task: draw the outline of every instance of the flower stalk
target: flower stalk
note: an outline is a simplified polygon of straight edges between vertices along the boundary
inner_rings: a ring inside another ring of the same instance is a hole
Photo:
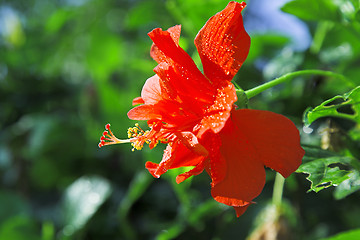
[[[245,93],[248,99],[249,99],[268,89],[273,87],[277,85],[293,79],[298,76],[317,75],[338,78],[342,80],[347,84],[352,87],[355,87],[354,84],[345,77],[343,75],[339,74],[330,71],[318,70],[314,69],[312,70],[304,70],[288,73],[280,77],[256,87],[249,90],[245,91]],[[239,91],[243,91],[241,90],[236,90]]]
[[[282,200],[283,189],[285,181],[285,179],[281,174],[277,172],[276,174],[273,191],[273,195],[272,200],[274,205],[278,206],[281,204]]]

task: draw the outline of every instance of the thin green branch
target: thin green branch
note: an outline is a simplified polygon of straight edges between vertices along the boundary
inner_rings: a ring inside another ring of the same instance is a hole
[[[354,83],[353,83],[342,75],[340,74],[334,73],[330,71],[316,70],[303,70],[299,71],[288,73],[280,77],[256,87],[249,90],[245,91],[245,93],[248,98],[249,99],[268,89],[273,87],[277,85],[293,79],[294,78],[299,76],[314,75],[318,75],[330,77],[334,77],[342,80],[352,87],[355,87]]]
[[[322,21],[324,22],[321,22],[317,25],[313,40],[310,50],[313,54],[318,54],[321,48],[326,37],[328,31],[332,28],[334,24],[332,22],[326,21]]]

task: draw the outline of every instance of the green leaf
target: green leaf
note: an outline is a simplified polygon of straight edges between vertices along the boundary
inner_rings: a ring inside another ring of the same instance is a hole
[[[357,0],[350,0],[350,1],[352,5],[356,11],[360,9],[360,2]]]
[[[64,235],[71,236],[79,230],[83,228],[88,221],[95,213],[98,209],[109,196],[111,192],[111,188],[110,184],[107,180],[100,177],[94,176],[81,177],[81,178],[77,180],[66,189],[64,199],[63,205],[63,209],[65,221],[65,226],[63,231]]]
[[[50,16],[45,25],[45,30],[51,33],[54,33],[60,30],[68,20],[69,20],[75,15],[73,11],[66,9],[60,9],[56,11]]]
[[[339,10],[340,11],[342,16],[346,21],[350,21],[354,20],[355,15],[357,10],[358,10],[359,3],[358,0],[337,0],[332,2],[336,5]]]
[[[309,126],[313,122],[318,119],[324,117],[337,117],[349,119],[360,123],[360,85],[351,91],[343,95],[339,95],[325,101],[318,106],[313,109],[309,108],[305,111],[303,121],[305,126]],[[350,105],[354,113],[352,114],[340,112],[339,109]],[[336,102],[340,101],[340,103]]]
[[[354,171],[349,174],[349,179],[347,179],[341,183],[339,185],[335,190],[334,195],[335,199],[342,199],[351,194],[359,190],[360,190],[360,174],[358,171]]]
[[[1,190],[0,193],[0,201],[4,207],[0,208],[0,225],[3,225],[9,218],[20,215],[24,216],[28,216],[30,212],[30,207],[28,203],[20,196],[22,195],[6,190]]]
[[[358,21],[359,23],[360,19],[360,10],[358,10],[355,15],[355,21]]]
[[[338,156],[336,153],[321,149],[313,147],[302,146],[306,153],[302,161],[303,163],[303,164],[317,159],[324,158],[328,158]]]
[[[38,240],[39,238],[39,234],[36,223],[34,220],[29,217],[20,215],[18,216],[14,216],[10,218],[0,226],[0,240]]]
[[[263,35],[257,34],[253,34],[253,36],[251,36],[251,47],[248,56],[246,60],[247,64],[249,64],[254,61],[260,57],[264,57],[264,55],[267,55],[272,57],[272,56],[276,54],[273,52],[276,52],[290,42],[288,37],[272,34],[267,34]]]
[[[339,186],[341,188],[334,193],[336,199],[341,199],[358,190],[358,183],[360,164],[358,160],[350,157],[345,157],[329,151],[311,147],[303,147],[306,153],[303,159],[303,164],[295,171],[299,173],[304,173],[308,175],[307,179],[311,182],[311,185],[309,191],[313,191],[318,192],[323,189],[332,186]]]
[[[199,0],[195,1],[191,0],[168,0],[165,5],[167,9],[173,16],[177,23],[181,23],[184,31],[193,39],[197,33],[201,28],[204,24],[204,20],[207,20],[219,10],[225,7],[224,2],[217,0]]]
[[[105,81],[109,79],[111,74],[117,71],[119,67],[123,64],[124,59],[121,53],[124,52],[124,47],[122,42],[119,36],[107,34],[101,31],[94,32],[89,40],[90,42],[89,46],[87,50],[87,55],[86,59],[88,66],[88,68],[95,77],[100,80]],[[98,62],[101,61],[101,64]]]
[[[295,0],[285,4],[281,9],[283,11],[294,15],[302,19],[307,20],[313,20],[317,21],[324,20],[328,20],[336,22],[341,20],[340,12],[337,6],[330,0],[318,0],[314,1],[302,0]]]
[[[126,26],[131,29],[134,29],[139,28],[142,26],[150,25],[148,24],[155,20],[153,19],[161,18],[163,15],[156,14],[156,11],[149,11],[149,9],[158,9],[162,7],[164,7],[157,1],[151,1],[147,0],[149,1],[140,1],[127,13],[127,17],[125,19]]]
[[[360,239],[360,229],[354,229],[356,230],[352,230],[345,232],[343,232],[334,236],[327,238],[320,239],[323,240],[356,240]]]
[[[349,178],[350,171],[346,170],[341,170],[338,166],[343,166],[348,163],[350,159],[346,157],[339,157],[335,156],[337,157],[321,158],[317,159],[306,163],[301,165],[296,172],[308,174],[307,178],[311,183],[309,191],[313,191],[318,192],[323,189],[332,186],[336,186],[344,181]]]
[[[307,174],[307,178],[311,183],[310,189],[307,191],[313,191],[318,192],[331,186],[336,186],[334,193],[335,199],[341,199],[359,190],[360,190],[360,163],[356,158],[342,156],[336,153],[317,148],[304,146],[305,154],[302,165],[295,172]]]

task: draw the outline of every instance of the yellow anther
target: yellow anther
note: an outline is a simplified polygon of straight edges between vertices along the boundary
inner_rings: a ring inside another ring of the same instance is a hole
[[[133,152],[136,148],[136,150],[141,150],[143,147],[143,143],[140,142],[142,141],[137,141],[139,140],[136,141],[132,143],[131,144],[133,148],[132,150]]]
[[[156,142],[153,147],[156,147],[158,145],[159,141],[156,141]]]

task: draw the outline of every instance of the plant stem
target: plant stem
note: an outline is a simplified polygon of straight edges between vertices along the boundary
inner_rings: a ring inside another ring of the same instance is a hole
[[[123,198],[118,209],[119,228],[123,235],[125,235],[126,239],[138,239],[138,233],[127,218],[131,208],[134,204],[146,191],[150,185],[152,181],[152,179],[148,173],[144,171],[138,172],[133,178],[130,184],[129,189],[127,193]]]
[[[55,228],[53,223],[48,221],[45,221],[42,225],[42,240],[51,240],[55,239]]]
[[[277,85],[293,79],[294,78],[299,76],[314,75],[318,75],[332,77],[338,78],[342,80],[352,87],[355,87],[354,83],[353,83],[342,75],[340,74],[334,73],[330,71],[316,70],[302,70],[300,71],[299,71],[288,73],[280,77],[256,87],[249,90],[245,91],[245,93],[248,99],[249,99],[268,89]]]
[[[310,48],[310,51],[314,54],[318,54],[321,48],[326,37],[328,31],[332,28],[333,24],[331,22],[327,21],[323,21],[318,24],[314,35],[313,42]]]
[[[277,172],[276,174],[273,191],[273,195],[272,200],[274,205],[280,205],[282,201],[283,187],[284,187],[285,179],[281,174]]]

